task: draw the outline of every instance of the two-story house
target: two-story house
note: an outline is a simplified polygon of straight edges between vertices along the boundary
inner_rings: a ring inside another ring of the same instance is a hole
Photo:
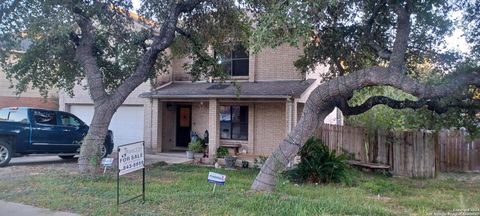
[[[301,116],[306,100],[311,92],[320,82],[319,73],[327,69],[319,67],[316,72],[305,76],[301,75],[292,63],[302,54],[302,49],[284,45],[273,49],[266,49],[256,54],[251,54],[239,48],[222,59],[222,63],[231,80],[224,83],[213,81],[192,81],[187,71],[182,67],[189,59],[177,59],[172,61],[170,74],[160,77],[166,84],[150,92],[142,93],[140,97],[146,98],[145,109],[145,124],[144,139],[149,152],[165,152],[177,150],[185,150],[190,140],[191,132],[197,133],[201,138],[208,131],[209,158],[213,157],[218,147],[223,146],[236,149],[241,153],[257,155],[268,155],[276,148],[278,144],[296,124]],[[341,112],[335,111],[325,121],[332,124],[342,124]],[[235,86],[228,82],[235,81]]]

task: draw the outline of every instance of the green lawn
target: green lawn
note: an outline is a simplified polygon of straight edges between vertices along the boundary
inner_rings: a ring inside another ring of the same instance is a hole
[[[354,172],[354,187],[340,184],[322,185],[297,185],[284,180],[279,181],[278,192],[269,194],[248,192],[257,170],[230,171],[189,165],[175,165],[151,167],[147,170],[146,203],[142,204],[138,201],[128,203],[121,206],[119,211],[124,215],[409,215],[413,214],[424,215],[435,212],[448,212],[454,209],[480,209],[480,182],[468,180],[459,181],[452,178],[432,179],[423,179],[391,178],[377,175]],[[88,178],[58,171],[51,171],[45,174],[26,178],[22,180],[0,182],[0,199],[10,201],[23,203],[56,210],[68,211],[88,215],[116,215],[116,180],[114,176],[107,175],[94,178]],[[123,199],[141,192],[137,175],[122,178]],[[208,170],[226,174],[228,177],[226,185],[218,187],[216,193],[212,193],[212,185],[206,182]]]

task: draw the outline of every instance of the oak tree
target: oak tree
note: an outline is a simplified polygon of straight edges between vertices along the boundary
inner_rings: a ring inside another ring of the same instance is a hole
[[[203,62],[214,62],[206,53],[210,47],[226,48],[226,42],[243,41],[247,40],[250,27],[246,14],[235,1],[223,0],[142,0],[142,5],[138,12],[140,16],[132,13],[132,2],[124,0],[5,0],[0,5],[0,62],[8,77],[19,81],[14,85],[20,93],[30,87],[37,88],[45,96],[52,89],[62,89],[71,94],[74,86],[82,80],[87,80],[87,87],[94,104],[94,114],[88,133],[82,143],[78,162],[80,171],[92,174],[99,162],[100,148],[103,144],[113,115],[133,90],[141,84],[156,77],[167,70],[171,58],[175,55],[191,57],[195,62],[189,66],[193,77],[197,77],[218,71]],[[13,59],[11,51],[17,49],[23,41],[28,41],[29,45],[25,52],[18,54]]]
[[[304,46],[304,54],[294,63],[301,72],[311,71],[320,64],[329,65],[329,71],[324,76],[324,82],[313,91],[306,102],[302,116],[293,130],[281,141],[276,149],[263,165],[251,188],[256,191],[271,191],[275,189],[277,177],[293,159],[299,150],[316,129],[322,126],[325,118],[337,106],[346,116],[361,114],[380,104],[396,109],[414,109],[425,108],[437,113],[444,113],[453,108],[461,108],[469,111],[464,115],[473,115],[479,111],[479,98],[474,96],[480,85],[480,75],[478,58],[479,36],[478,32],[479,18],[479,2],[465,1],[431,0],[423,1],[401,0],[386,0],[320,1],[308,0],[286,1],[255,1],[251,1],[257,25],[253,34],[254,46],[257,50],[266,46],[276,46],[283,43]],[[389,86],[411,95],[414,99],[397,99],[382,95],[371,96],[361,103],[354,104],[350,100],[355,92],[371,86]],[[446,49],[445,37],[452,33],[455,26],[463,26],[467,37],[473,46],[471,53],[464,54]],[[419,78],[418,65],[428,61],[440,76],[436,82],[427,82]],[[453,20],[452,12],[468,9],[470,14],[462,20]]]

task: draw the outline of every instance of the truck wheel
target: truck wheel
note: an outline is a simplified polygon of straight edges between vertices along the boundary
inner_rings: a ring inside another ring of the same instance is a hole
[[[8,144],[4,142],[0,142],[0,167],[3,167],[8,165],[13,155],[13,151],[11,145]]]
[[[108,152],[107,146],[105,145],[103,145],[101,149],[101,158],[105,158],[107,156]]]
[[[69,160],[73,159],[75,155],[59,155],[60,158],[65,160]]]

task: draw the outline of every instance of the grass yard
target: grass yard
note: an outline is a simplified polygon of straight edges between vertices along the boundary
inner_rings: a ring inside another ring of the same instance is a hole
[[[353,187],[341,184],[321,185],[297,185],[284,180],[280,180],[278,191],[272,194],[254,193],[248,191],[257,171],[253,170],[232,171],[189,165],[151,166],[147,171],[146,203],[142,204],[138,201],[130,202],[120,206],[120,215],[286,215],[425,215],[436,212],[446,213],[458,209],[480,210],[480,180],[472,174],[477,180],[465,179],[459,180],[458,176],[451,175],[440,179],[421,179],[391,178],[373,174],[365,174],[357,171],[353,172]],[[68,172],[50,171],[44,174],[25,178],[20,180],[0,182],[0,200],[16,202],[57,210],[68,211],[85,215],[116,215],[116,179],[112,174],[91,178],[82,177]],[[140,192],[139,173],[122,178],[123,200]],[[214,171],[228,175],[226,186],[217,187],[216,194],[211,193],[213,186],[206,181],[208,171]]]

